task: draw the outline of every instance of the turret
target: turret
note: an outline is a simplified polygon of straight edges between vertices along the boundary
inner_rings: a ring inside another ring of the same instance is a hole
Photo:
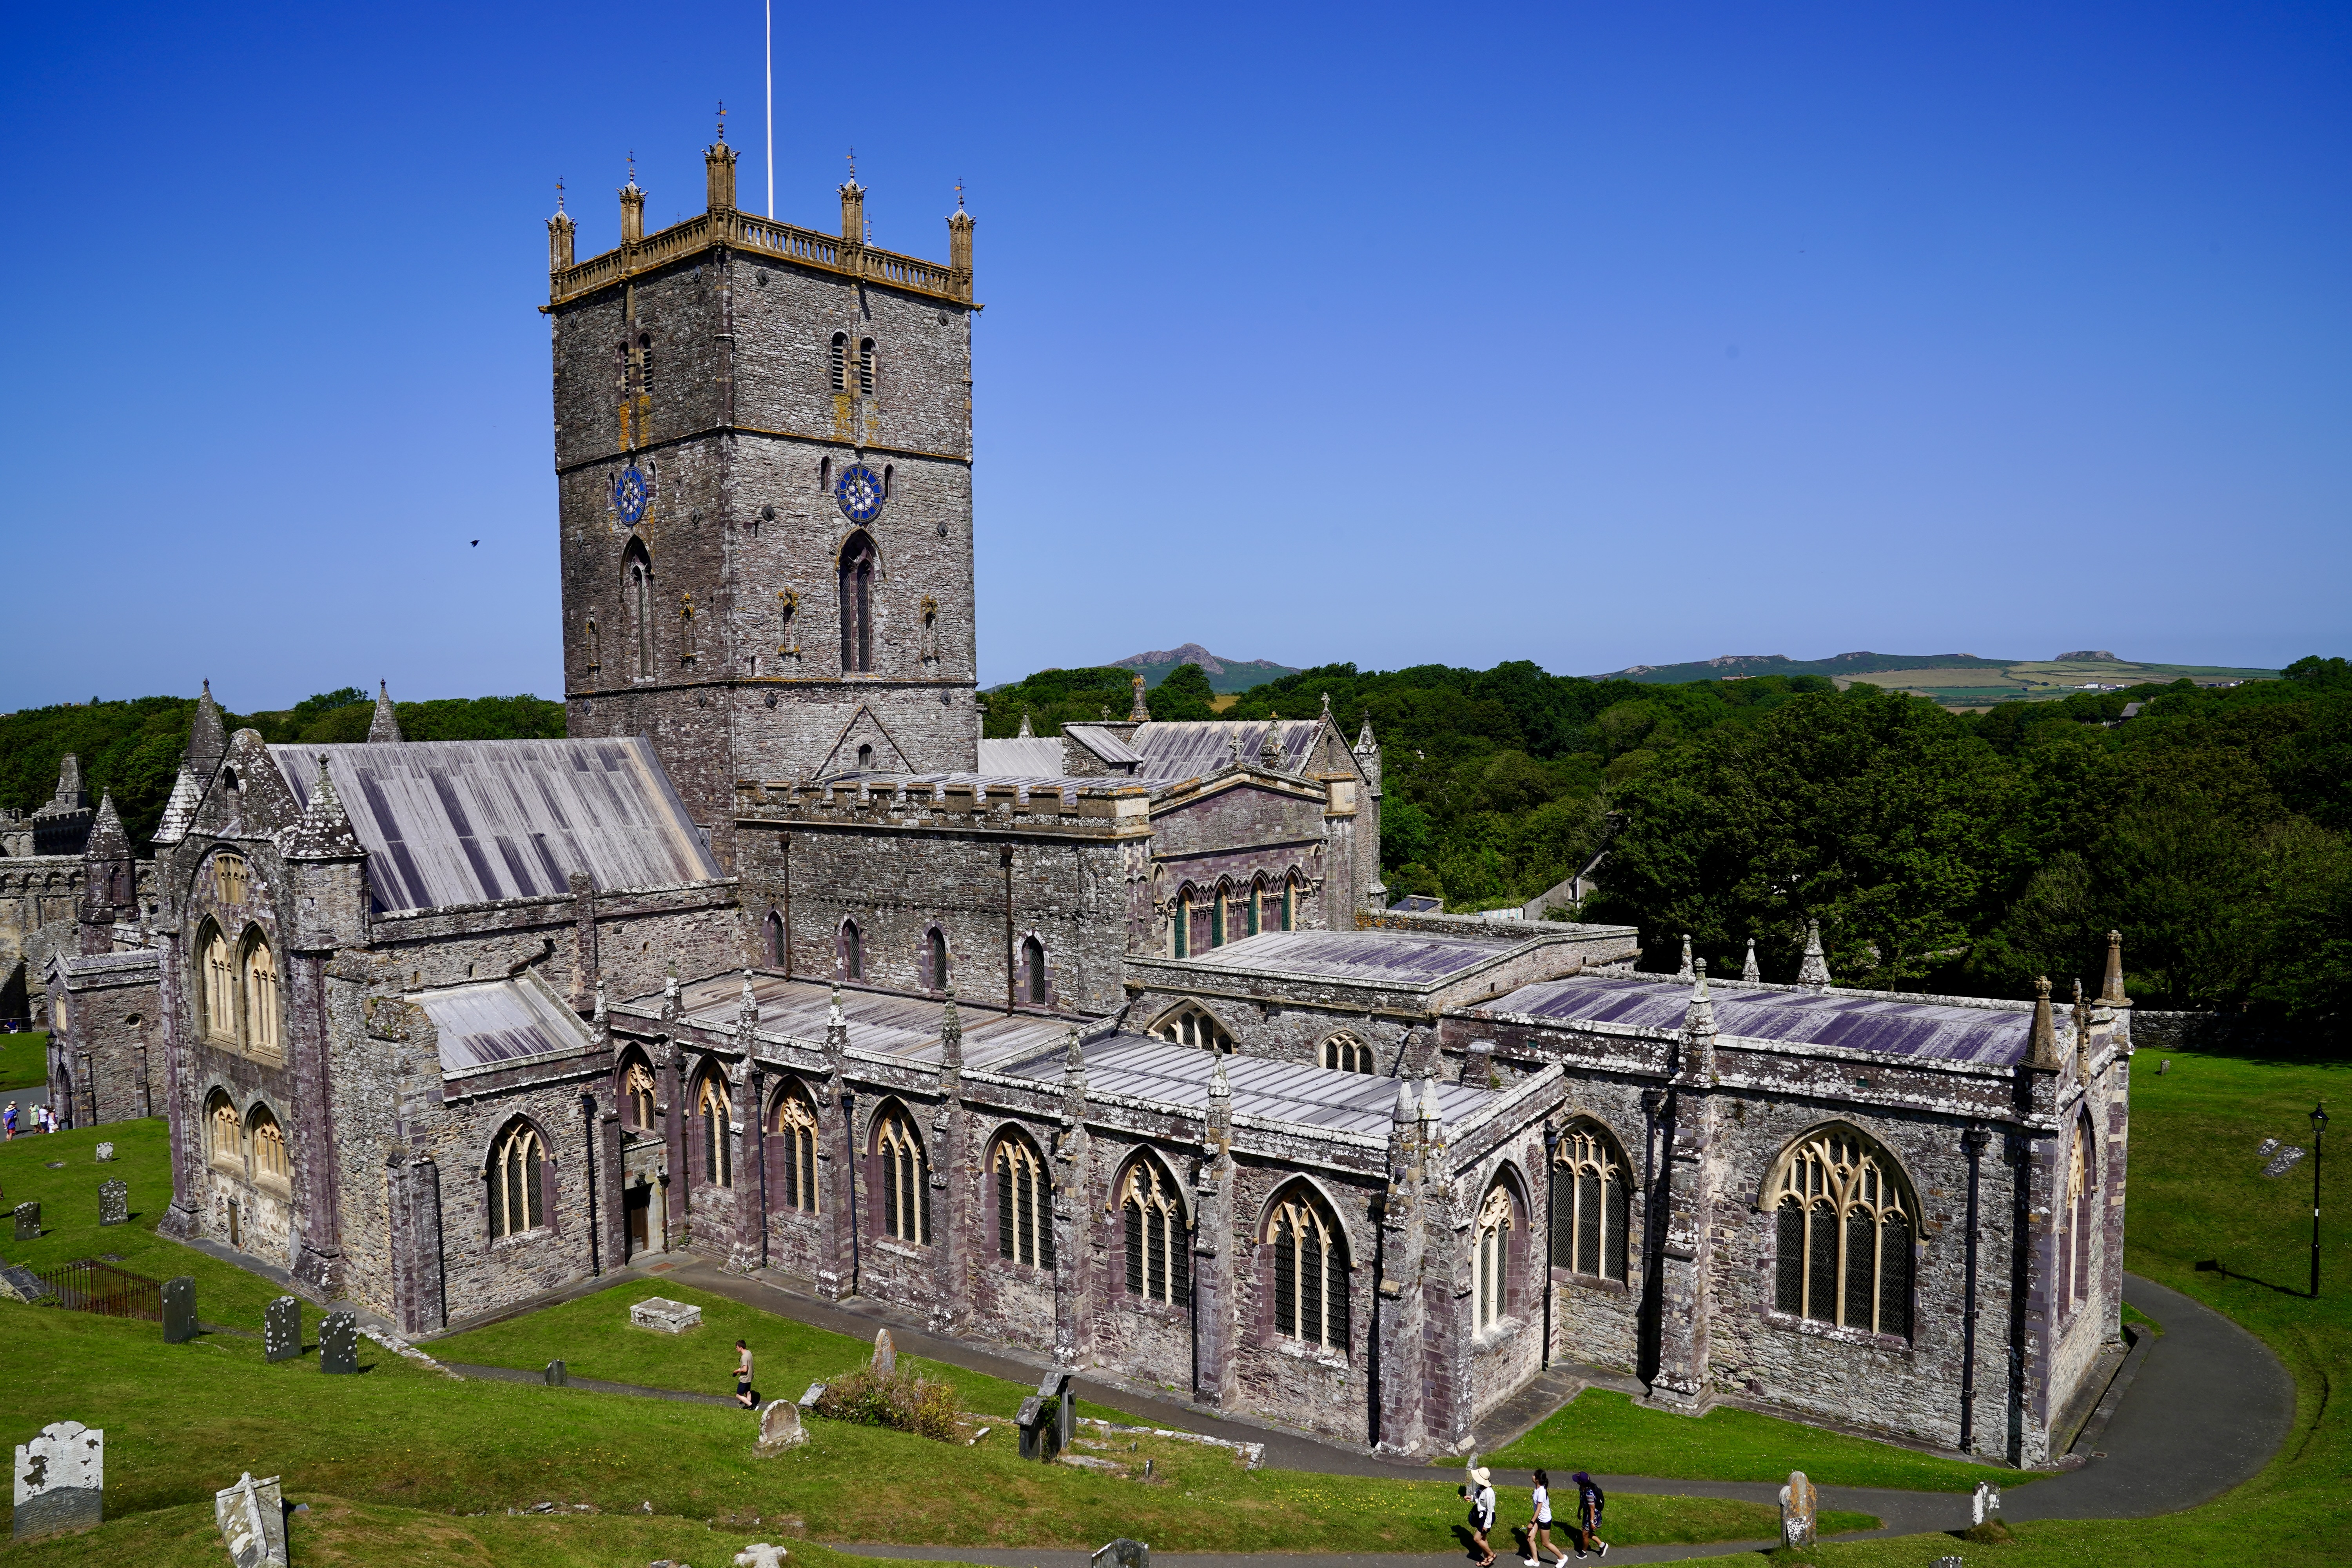
[[[389,700],[387,684],[380,679],[379,691],[366,740],[370,743],[396,743],[404,741],[394,703]]]
[[[730,212],[736,207],[736,153],[724,140],[724,124],[721,121],[718,139],[705,152],[707,187],[707,208],[713,213]]]
[[[574,263],[574,248],[576,225],[564,210],[562,184],[558,182],[559,204],[557,212],[548,219],[551,274],[569,269]]]
[[[959,186],[957,211],[948,218],[950,246],[950,268],[958,274],[959,279],[968,284],[972,271],[972,236],[975,221],[965,209],[962,193]]]
[[[1825,991],[1832,983],[1821,941],[1818,920],[1808,920],[1807,938],[1797,982],[1800,985]]]
[[[641,244],[644,238],[644,207],[646,193],[638,187],[634,176],[634,160],[632,156],[630,174],[626,184],[618,191],[621,211],[622,240],[625,246]]]
[[[78,913],[80,953],[89,955],[112,952],[112,925],[136,917],[136,867],[132,847],[109,794],[103,795],[83,851],[84,882]]]

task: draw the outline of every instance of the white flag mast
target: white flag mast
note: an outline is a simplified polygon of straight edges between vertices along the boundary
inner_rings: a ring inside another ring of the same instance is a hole
[[[773,102],[772,81],[772,0],[766,0],[763,7],[765,15],[766,152],[767,216],[772,221],[774,216],[773,199]]]

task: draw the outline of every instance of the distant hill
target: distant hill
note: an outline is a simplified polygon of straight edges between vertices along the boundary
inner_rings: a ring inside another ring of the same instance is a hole
[[[1173,668],[1187,662],[1198,665],[1209,679],[1211,689],[1220,693],[1238,693],[1274,679],[1297,673],[1296,668],[1265,659],[1242,660],[1219,658],[1197,643],[1187,643],[1172,650],[1150,651],[1111,661],[1113,667],[1143,673],[1148,688],[1157,687]]]
[[[1855,652],[1819,660],[1795,661],[1781,656],[1732,656],[1661,667],[1637,666],[1591,678],[1659,684],[1738,679],[1769,674],[1828,676],[1843,687],[1858,681],[1916,692],[1953,709],[1980,708],[2013,700],[2046,700],[2080,692],[2189,679],[2201,685],[2233,685],[2245,680],[2276,679],[2277,670],[2250,668],[2179,666],[2118,659],[2110,650],[2073,650],[2048,660],[1996,659],[1964,654],[1913,656]]]
[[[1591,677],[1596,679],[1620,679],[1652,683],[1677,683],[1739,676],[1817,674],[1836,677],[1922,668],[2004,668],[2017,660],[1983,658],[1969,654],[1910,656],[1854,652],[1815,660],[1792,660],[1784,656],[1724,656],[1710,659],[1663,666],[1637,665]]]

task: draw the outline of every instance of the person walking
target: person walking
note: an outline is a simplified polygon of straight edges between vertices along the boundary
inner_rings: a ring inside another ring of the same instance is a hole
[[[1467,1522],[1475,1547],[1480,1554],[1475,1568],[1492,1568],[1497,1556],[1489,1542],[1488,1534],[1494,1525],[1496,1511],[1496,1495],[1491,1484],[1491,1472],[1487,1468],[1480,1467],[1468,1470],[1469,1483],[1458,1489],[1458,1494],[1470,1501]]]
[[[12,1101],[7,1104],[5,1113],[5,1135],[6,1140],[12,1140],[16,1135],[18,1118],[18,1109],[16,1102]]]
[[[1524,1568],[1539,1568],[1539,1561],[1545,1550],[1551,1552],[1557,1563],[1565,1563],[1569,1554],[1549,1538],[1549,1530],[1554,1523],[1549,1491],[1549,1477],[1547,1471],[1538,1468],[1533,1473],[1532,1512],[1527,1538],[1527,1554],[1522,1559]]]
[[[736,1373],[736,1401],[741,1408],[754,1408],[755,1402],[752,1386],[753,1368],[753,1357],[746,1341],[740,1339],[735,1343],[740,1354]]]
[[[1609,1543],[1598,1536],[1606,1499],[1603,1490],[1589,1473],[1580,1470],[1572,1478],[1578,1488],[1575,1533],[1578,1557],[1585,1557],[1590,1551],[1604,1558],[1610,1549]]]

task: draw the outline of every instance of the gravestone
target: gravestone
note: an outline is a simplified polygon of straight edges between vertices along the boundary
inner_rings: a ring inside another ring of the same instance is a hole
[[[871,1362],[872,1370],[884,1376],[894,1375],[896,1368],[896,1356],[895,1342],[889,1330],[886,1327],[877,1331]]]
[[[0,1295],[28,1304],[54,1294],[49,1286],[29,1268],[21,1265],[0,1266]]]
[[[1075,1408],[1074,1374],[1059,1371],[1047,1373],[1041,1380],[1037,1392],[1039,1397],[1055,1402],[1056,1447],[1068,1447],[1075,1436]]]
[[[732,1559],[736,1568],[781,1568],[788,1555],[787,1550],[782,1546],[761,1542],[749,1545]]]
[[[69,1420],[46,1426],[37,1437],[15,1448],[14,1538],[22,1541],[93,1528],[102,1522],[103,1432]]]
[[[112,1162],[115,1158],[115,1145],[110,1142],[101,1142],[96,1144],[95,1159],[100,1163]]]
[[[772,1456],[806,1441],[807,1434],[798,1404],[779,1399],[769,1403],[761,1411],[759,1437],[756,1451],[762,1456]]]
[[[199,1331],[196,1311],[195,1282],[193,1277],[181,1276],[165,1281],[162,1292],[163,1342],[167,1343],[184,1342],[194,1338]]]
[[[100,1223],[102,1226],[124,1224],[128,1219],[128,1181],[117,1178],[102,1183],[99,1190],[100,1205]]]
[[[1817,1544],[1816,1530],[1818,1501],[1816,1490],[1801,1471],[1794,1471],[1780,1493],[1782,1545],[1791,1550],[1810,1550]]]
[[[1955,1554],[1941,1556],[1935,1560],[1934,1568],[1965,1568],[1964,1560],[1961,1556]]]
[[[568,1386],[568,1372],[564,1362],[560,1358],[549,1361],[543,1371],[543,1378],[546,1385],[557,1387]]]
[[[1024,1400],[1016,1417],[1020,1436],[1019,1457],[1023,1459],[1050,1462],[1057,1456],[1060,1447],[1057,1402],[1040,1394],[1034,1394]]]
[[[325,1373],[354,1373],[358,1372],[356,1344],[357,1337],[355,1319],[349,1311],[331,1313],[324,1321],[320,1331],[320,1369]]]
[[[287,1568],[288,1556],[280,1477],[257,1481],[247,1471],[236,1484],[215,1493],[215,1520],[236,1568]]]
[[[683,1333],[700,1325],[701,1312],[698,1307],[656,1297],[639,1301],[630,1308],[630,1321],[636,1326],[671,1334]]]
[[[1150,1550],[1148,1543],[1127,1538],[1118,1538],[1092,1552],[1089,1568],[1150,1568]]]
[[[826,1393],[827,1384],[820,1382],[811,1384],[797,1402],[798,1408],[804,1412],[814,1410]]]
[[[15,1206],[15,1239],[20,1241],[37,1239],[41,1236],[40,1216],[40,1205],[37,1202],[26,1202]]]
[[[1998,1514],[2000,1507],[2000,1489],[1990,1482],[1980,1482],[1972,1497],[1972,1525],[1981,1525]]]
[[[282,1295],[266,1307],[264,1336],[267,1361],[272,1363],[297,1358],[301,1352],[301,1331],[299,1300],[289,1295]]]

